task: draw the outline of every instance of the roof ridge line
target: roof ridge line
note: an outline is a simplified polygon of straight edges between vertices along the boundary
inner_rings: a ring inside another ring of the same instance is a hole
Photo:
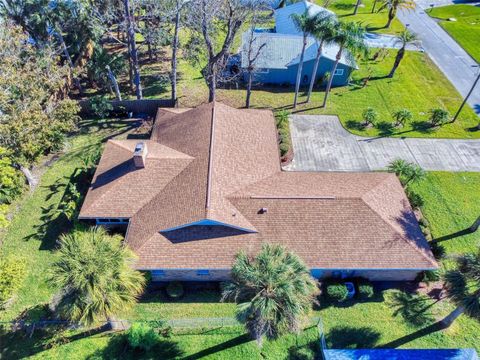
[[[205,214],[208,218],[208,211],[210,207],[211,193],[211,189],[213,165],[213,155],[214,146],[215,116],[215,101],[212,102],[211,123],[210,139],[209,150],[209,158],[208,163],[207,182],[206,197],[205,208],[206,212]]]

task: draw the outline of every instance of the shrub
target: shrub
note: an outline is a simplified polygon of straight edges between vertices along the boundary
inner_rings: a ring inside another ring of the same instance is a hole
[[[326,293],[328,297],[329,298],[338,302],[340,302],[346,300],[348,296],[348,291],[346,285],[342,283],[338,282],[331,282],[326,284]]]
[[[21,173],[13,167],[13,163],[10,157],[10,151],[0,146],[0,203],[10,203],[21,194],[24,188],[25,181]]]
[[[128,344],[132,349],[140,349],[145,351],[149,351],[152,348],[158,343],[159,339],[159,335],[155,331],[155,330],[145,323],[134,323],[127,332],[126,336]]]
[[[365,126],[368,126],[369,124],[374,125],[378,117],[378,114],[375,109],[369,107],[363,111],[362,116]]]
[[[417,193],[409,189],[407,189],[406,193],[412,208],[417,209],[423,206],[424,204],[423,198]]]
[[[395,111],[392,115],[395,121],[395,126],[404,126],[406,122],[411,120],[413,117],[412,113],[407,109],[402,109]]]
[[[90,107],[93,114],[98,117],[103,118],[107,117],[113,109],[113,107],[106,97],[99,95],[92,97],[90,101]]]
[[[12,298],[13,295],[17,292],[21,285],[24,279],[26,272],[26,264],[24,259],[16,256],[9,256],[1,255],[0,260],[0,306]]]
[[[8,215],[9,207],[7,204],[0,204],[0,229],[5,228],[9,225],[9,220],[7,216]]]
[[[283,128],[284,126],[288,126],[288,122],[289,112],[285,110],[281,110],[283,111],[280,111],[275,114],[276,122],[278,128]]]
[[[441,279],[441,275],[439,271],[437,270],[430,270],[428,271],[424,271],[423,274],[422,281],[426,283],[435,282],[440,280]]]
[[[178,281],[173,281],[168,284],[168,285],[166,289],[167,295],[172,299],[177,299],[181,298],[184,294],[184,288],[182,283]]]
[[[360,299],[368,299],[373,297],[375,293],[374,290],[373,286],[370,281],[365,279],[361,279],[358,283],[358,295]]]
[[[435,108],[430,110],[430,115],[429,119],[432,125],[432,126],[436,126],[441,125],[449,121],[449,116],[450,118],[448,111],[445,110],[440,108]]]

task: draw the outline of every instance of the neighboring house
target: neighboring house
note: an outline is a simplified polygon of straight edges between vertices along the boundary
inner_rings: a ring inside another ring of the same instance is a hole
[[[154,280],[207,280],[218,281],[228,279],[235,255],[242,250],[254,255],[265,242],[284,245],[302,257],[316,278],[329,277],[363,276],[372,280],[413,280],[421,270],[435,270],[438,266],[422,233],[402,187],[395,175],[388,173],[347,173],[285,172],[281,170],[275,123],[272,111],[235,109],[220,103],[210,103],[191,109],[159,109],[150,140],[111,140],[107,143],[80,213],[80,219],[91,220],[99,224],[128,224],[125,241],[138,256],[137,268],[151,271]]]
[[[242,34],[241,67],[245,70],[248,66],[248,50],[252,35],[254,39],[252,46],[254,55],[260,46],[265,44],[254,64],[255,68],[254,81],[269,84],[295,84],[303,41],[303,34],[297,30],[292,19],[292,14],[302,14],[307,10],[312,17],[318,13],[334,14],[319,6],[306,1],[303,1],[275,10],[275,28],[271,30],[261,29],[246,32]],[[346,84],[352,71],[356,68],[355,62],[347,51],[345,51],[334,74],[333,85],[338,86]],[[301,78],[304,85],[309,84],[318,47],[318,43],[313,37],[309,37],[304,59]],[[339,48],[334,44],[324,46],[316,78],[320,80],[324,77],[325,73],[330,71],[332,67]],[[245,79],[247,74],[244,71]]]

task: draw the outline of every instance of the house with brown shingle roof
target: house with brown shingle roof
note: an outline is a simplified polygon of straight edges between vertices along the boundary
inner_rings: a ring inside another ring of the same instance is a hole
[[[242,250],[255,254],[265,242],[282,244],[302,257],[315,277],[345,276],[360,276],[375,280],[413,280],[420,271],[434,269],[438,266],[422,233],[402,187],[395,175],[387,173],[286,172],[281,170],[274,117],[271,111],[233,108],[217,102],[203,105],[193,109],[159,109],[150,139],[145,141],[131,140],[108,140],[80,213],[80,219],[94,221],[98,224],[123,224],[127,227],[125,242],[138,256],[137,269],[152,271],[154,280],[228,280],[235,254]]]

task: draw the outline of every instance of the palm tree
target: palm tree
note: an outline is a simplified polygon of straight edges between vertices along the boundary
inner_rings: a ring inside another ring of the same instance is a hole
[[[392,68],[388,76],[389,78],[393,77],[405,54],[406,46],[411,43],[417,41],[417,35],[411,32],[407,29],[405,29],[398,35],[396,39],[396,43],[400,43],[401,45],[400,49],[398,51]]]
[[[301,318],[309,312],[318,292],[316,281],[311,277],[308,269],[300,258],[283,247],[278,245],[265,244],[255,257],[249,257],[244,251],[238,254],[232,269],[232,282],[224,286],[222,300],[234,300],[237,304],[237,316],[246,326],[247,330],[260,345],[264,334],[268,339],[273,339],[286,332],[295,332],[299,330]]]
[[[341,22],[336,24],[333,36],[331,40],[339,45],[339,49],[336,55],[336,59],[332,67],[323,102],[322,107],[326,106],[327,99],[330,91],[338,64],[345,50],[349,50],[349,57],[353,57],[353,54],[361,52],[366,53],[368,49],[364,41],[365,29],[359,22]]]
[[[389,172],[393,172],[397,175],[404,187],[407,187],[409,183],[417,182],[425,178],[426,172],[418,165],[414,163],[408,162],[402,159],[396,159],[389,163],[387,168]]]
[[[413,114],[407,109],[400,109],[396,111],[395,111],[392,115],[395,121],[395,126],[404,126],[406,122],[412,120],[413,116]]]
[[[358,13],[358,9],[361,3],[361,0],[356,0],[356,2],[354,10],[353,15],[356,15]]]
[[[292,14],[291,16],[297,30],[303,32],[303,40],[301,53],[297,71],[295,90],[294,102],[293,107],[296,108],[297,104],[299,88],[300,88],[301,77],[303,65],[305,51],[309,34],[311,34],[315,26],[315,18],[309,15],[308,10],[307,10],[302,14]]]
[[[415,8],[415,2],[412,0],[383,0],[383,3],[378,10],[378,12],[382,11],[383,9],[388,8],[389,9],[388,14],[388,20],[386,25],[384,26],[389,29],[393,20],[396,16],[398,9],[403,9],[410,10]]]
[[[118,236],[109,236],[102,227],[76,230],[71,234],[63,235],[60,240],[61,246],[58,252],[58,259],[53,265],[49,282],[61,289],[54,300],[54,306],[59,314],[72,321],[78,321],[83,324],[89,325],[102,318],[108,321],[120,312],[132,307],[136,302],[144,287],[145,279],[141,273],[132,268],[136,258],[133,252],[122,244],[122,238]]]
[[[457,258],[457,269],[447,271],[444,277],[447,296],[457,307],[445,318],[440,322],[444,327],[448,327],[463,313],[470,317],[480,320],[480,248],[476,254],[468,254]]]
[[[312,30],[312,34],[316,40],[317,44],[317,52],[311,77],[310,82],[306,103],[309,103],[314,84],[315,84],[318,67],[322,53],[324,45],[331,43],[334,35],[335,26],[337,22],[335,17],[331,15],[326,16],[318,13],[315,17],[315,22]]]

